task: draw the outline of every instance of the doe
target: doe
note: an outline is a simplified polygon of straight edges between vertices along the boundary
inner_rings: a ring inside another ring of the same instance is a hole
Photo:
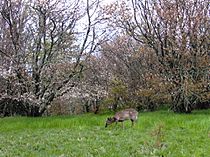
[[[124,129],[124,125],[123,122],[126,120],[131,120],[132,124],[133,127],[134,123],[135,122],[136,122],[138,117],[138,113],[135,109],[131,108],[127,109],[126,109],[118,112],[112,117],[107,118],[105,126],[106,127],[111,124],[115,122],[117,124],[118,122],[122,122],[122,125]]]

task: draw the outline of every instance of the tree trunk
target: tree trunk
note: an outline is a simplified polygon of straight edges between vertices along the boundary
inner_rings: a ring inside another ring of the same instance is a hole
[[[30,110],[29,111],[27,116],[32,117],[39,117],[43,115],[44,114],[40,112],[40,108],[37,106],[32,106]]]

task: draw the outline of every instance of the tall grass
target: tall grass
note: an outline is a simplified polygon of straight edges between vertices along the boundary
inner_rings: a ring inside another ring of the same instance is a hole
[[[0,156],[4,157],[7,156],[20,156],[31,157],[40,156],[63,157],[67,156],[78,157],[100,156],[115,157],[130,157],[134,156],[138,157],[145,156],[151,157],[156,156],[185,157],[208,157],[210,153],[210,110],[206,110],[204,111],[196,111],[189,115],[181,114],[176,114],[166,111],[162,111],[143,113],[139,113],[139,119],[136,125],[132,129],[130,121],[125,121],[125,129],[122,129],[121,125],[113,125],[105,129],[104,126],[105,118],[112,115],[101,115],[88,114],[76,116],[45,117],[39,118],[15,117],[4,118],[0,119]]]

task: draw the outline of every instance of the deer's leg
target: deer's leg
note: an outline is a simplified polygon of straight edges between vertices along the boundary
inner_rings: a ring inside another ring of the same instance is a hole
[[[131,119],[132,124],[132,128],[134,125],[134,121],[135,120]]]

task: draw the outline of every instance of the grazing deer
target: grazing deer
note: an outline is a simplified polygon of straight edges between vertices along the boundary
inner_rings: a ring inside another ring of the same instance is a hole
[[[118,112],[113,116],[115,117],[111,117],[107,118],[105,127],[106,127],[111,124],[115,122],[117,125],[117,122],[122,122],[122,125],[124,129],[124,126],[123,121],[127,120],[131,120],[132,124],[133,127],[135,120],[136,122],[138,117],[138,113],[135,109],[129,108],[131,109],[126,109]]]

